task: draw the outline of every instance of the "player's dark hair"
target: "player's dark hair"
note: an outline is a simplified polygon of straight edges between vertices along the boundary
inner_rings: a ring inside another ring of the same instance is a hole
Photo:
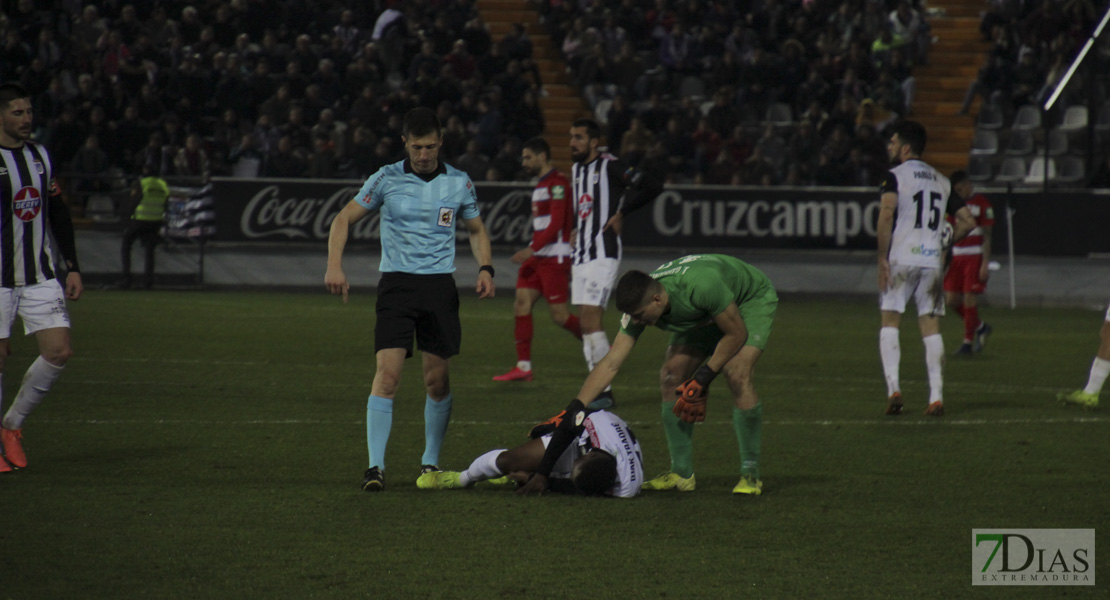
[[[592,495],[603,494],[611,490],[617,479],[617,467],[616,460],[610,453],[600,450],[593,450],[575,461],[572,468],[571,479],[578,491],[583,493]]]
[[[911,152],[916,155],[920,156],[924,151],[926,145],[927,137],[926,131],[923,125],[917,121],[907,120],[903,120],[893,125],[891,131],[891,135],[897,135],[901,143],[909,145]]]
[[[431,135],[439,136],[441,133],[441,125],[439,120],[434,111],[426,107],[417,107],[412,109],[404,115],[402,134],[406,139]]]
[[[641,271],[632,270],[627,272],[620,278],[614,292],[615,305],[618,310],[625,313],[632,313],[643,306],[645,297],[658,287],[658,282],[649,275]]]
[[[968,180],[968,173],[962,170],[957,170],[951,174],[950,178],[950,182],[952,186],[954,186]]]
[[[543,154],[549,158],[551,157],[551,149],[549,144],[541,137],[537,136],[528,140],[522,145],[522,149],[526,149],[529,150],[535,154]]]
[[[576,120],[572,123],[572,127],[577,128],[585,128],[588,139],[601,139],[601,130],[599,125],[595,120],[587,118],[581,118]]]
[[[13,82],[7,82],[0,85],[0,109],[6,109],[13,100],[25,98],[29,98],[30,96],[27,90],[21,84]]]

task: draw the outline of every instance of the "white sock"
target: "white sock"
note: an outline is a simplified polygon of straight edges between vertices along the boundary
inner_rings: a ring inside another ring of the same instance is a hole
[[[896,392],[900,392],[899,374],[900,350],[899,329],[892,327],[881,327],[880,332],[880,355],[888,390],[888,397]]]
[[[583,335],[583,344],[587,362],[590,371],[592,371],[596,365],[608,353],[610,346],[605,331],[599,331]],[[612,387],[607,385],[604,391],[609,391]]]
[[[930,403],[943,400],[943,377],[944,349],[942,336],[938,333],[923,338],[928,376],[930,387]]]
[[[60,374],[64,367],[55,366],[48,362],[40,355],[32,364],[24,375],[22,384],[10,408],[3,418],[2,424],[5,429],[21,429],[25,419],[40,403]]]
[[[1110,362],[1097,357],[1094,360],[1090,370],[1089,380],[1084,391],[1085,393],[1098,395],[1103,387],[1105,381],[1110,373]]]
[[[517,366],[520,370],[525,371],[532,371],[532,364],[530,360],[527,361],[518,361]]]
[[[459,481],[462,486],[467,487],[479,481],[483,481],[496,478],[503,475],[496,465],[496,461],[499,455],[507,450],[504,449],[489,451],[475,459],[469,467],[464,471],[460,473]]]

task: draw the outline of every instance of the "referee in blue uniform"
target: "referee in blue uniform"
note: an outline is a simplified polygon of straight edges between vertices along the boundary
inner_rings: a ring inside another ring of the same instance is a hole
[[[423,378],[426,386],[425,423],[425,447],[420,474],[436,471],[440,450],[450,417],[452,397],[449,387],[449,358],[459,353],[461,337],[458,294],[454,279],[456,219],[461,219],[469,233],[471,251],[480,266],[476,287],[479,298],[493,298],[495,290],[489,237],[480,216],[474,187],[467,174],[441,162],[438,156],[441,143],[441,126],[433,111],[420,106],[405,114],[402,135],[407,158],[376,171],[332,222],[328,245],[328,260],[325,284],[331,294],[341,294],[346,303],[350,284],[341,266],[350,227],[372,211],[380,211],[381,258],[375,329],[376,370],[367,406],[367,436],[369,463],[362,486],[363,491],[384,490],[385,451],[392,423],[392,404],[400,382],[404,360],[412,356],[413,336],[423,356]]]

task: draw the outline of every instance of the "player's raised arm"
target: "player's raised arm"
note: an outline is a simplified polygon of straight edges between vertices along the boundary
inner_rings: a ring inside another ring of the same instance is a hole
[[[364,217],[370,212],[353,199],[336,215],[331,224],[328,241],[328,257],[325,284],[330,293],[342,295],[344,304],[348,301],[349,284],[346,276],[342,268],[342,258],[348,238],[350,226]]]

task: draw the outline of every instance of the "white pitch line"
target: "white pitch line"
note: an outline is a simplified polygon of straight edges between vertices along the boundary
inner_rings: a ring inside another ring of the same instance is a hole
[[[1057,424],[1087,424],[1110,423],[1110,417],[1086,417],[1031,419],[919,419],[902,417],[898,419],[818,420],[764,420],[765,426],[814,426],[819,427],[842,426],[882,426],[886,427],[907,426],[955,426]],[[36,423],[83,425],[187,425],[206,426],[227,425],[232,426],[255,425],[365,425],[364,421],[345,421],[302,419],[290,419],[206,420],[184,419],[36,419]],[[451,426],[504,426],[523,427],[535,425],[536,421],[470,421],[452,420]],[[657,426],[659,421],[628,421],[633,426]],[[423,421],[395,421],[395,424],[409,426],[424,425]],[[706,421],[706,425],[732,425],[731,421]]]

